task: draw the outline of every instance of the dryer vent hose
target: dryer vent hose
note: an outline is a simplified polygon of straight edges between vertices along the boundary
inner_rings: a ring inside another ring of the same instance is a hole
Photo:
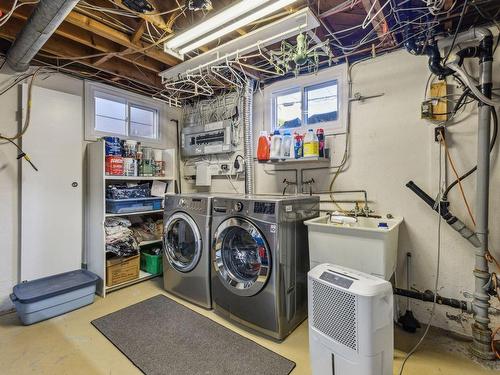
[[[243,115],[244,137],[244,149],[245,171],[245,194],[254,194],[254,171],[253,154],[254,156],[253,147],[253,119],[252,115],[253,109],[253,88],[254,84],[253,80],[247,80],[244,90],[243,103]]]

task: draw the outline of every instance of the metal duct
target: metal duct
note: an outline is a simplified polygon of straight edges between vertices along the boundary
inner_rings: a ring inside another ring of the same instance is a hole
[[[254,193],[254,183],[253,142],[253,90],[254,80],[247,80],[244,88],[243,107],[244,144],[245,174],[245,194],[250,195]]]
[[[23,72],[27,70],[31,61],[62,22],[65,18],[77,4],[79,0],[40,0],[27,22],[8,51],[6,59],[8,68],[18,72]]]

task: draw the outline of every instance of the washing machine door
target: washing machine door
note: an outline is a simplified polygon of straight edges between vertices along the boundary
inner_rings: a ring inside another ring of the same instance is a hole
[[[241,296],[251,296],[257,294],[265,285],[271,273],[271,254],[265,238],[256,226],[249,221],[242,218],[230,218],[221,223],[214,234],[213,257],[214,268],[219,278],[222,282],[224,286],[234,293]]]
[[[202,241],[199,229],[194,220],[187,214],[183,212],[178,212],[171,215],[165,224],[164,231],[164,251],[166,258],[172,267],[178,271],[183,272],[189,272],[196,266],[200,258],[202,249]]]

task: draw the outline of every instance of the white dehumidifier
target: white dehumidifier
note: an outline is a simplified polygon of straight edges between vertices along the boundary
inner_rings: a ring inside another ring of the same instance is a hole
[[[393,375],[393,293],[391,283],[380,278],[351,269],[330,264],[320,264],[308,273],[309,344],[310,354],[313,375]]]

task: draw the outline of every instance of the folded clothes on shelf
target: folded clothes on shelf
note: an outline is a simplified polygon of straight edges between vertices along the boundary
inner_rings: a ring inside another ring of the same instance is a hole
[[[120,256],[129,256],[137,254],[139,247],[138,242],[134,236],[134,232],[130,229],[131,225],[130,221],[124,218],[116,217],[111,218],[107,218],[105,222],[106,244],[106,252],[110,252]]]
[[[133,232],[135,237],[138,242],[156,240],[162,238],[163,230],[163,219],[155,220],[150,217],[147,218],[134,223],[130,228]]]

